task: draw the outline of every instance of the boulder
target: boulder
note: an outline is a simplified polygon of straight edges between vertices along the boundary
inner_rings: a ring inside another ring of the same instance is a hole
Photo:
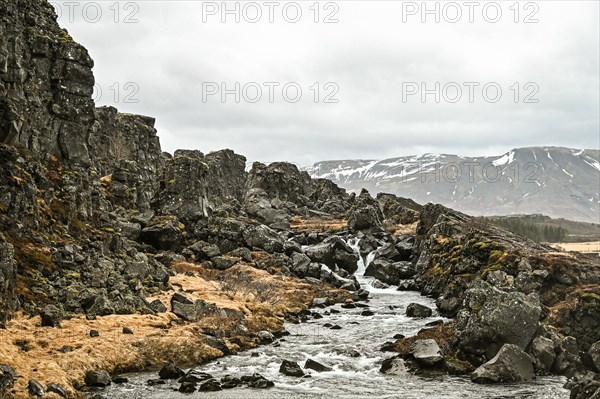
[[[112,380],[110,374],[105,370],[94,370],[86,372],[84,381],[86,385],[92,387],[105,387],[111,384]]]
[[[288,376],[299,377],[303,377],[305,374],[301,367],[295,362],[289,361],[284,359],[279,369],[279,372],[283,374]]]
[[[67,392],[65,388],[65,387],[60,384],[55,383],[52,383],[48,384],[47,389],[46,389],[48,393],[54,393],[62,397],[67,398]]]
[[[197,242],[186,248],[193,253],[197,260],[208,260],[214,257],[222,255],[219,247],[213,244],[210,244],[204,241],[197,241]]]
[[[380,370],[381,373],[395,375],[406,375],[409,373],[409,369],[406,364],[405,360],[399,357],[392,357],[394,358],[385,359],[382,363]]]
[[[309,359],[306,360],[304,367],[306,369],[311,369],[318,372],[326,372],[334,370],[332,368],[309,358]]]
[[[176,250],[183,240],[183,231],[184,227],[175,216],[160,216],[152,219],[148,225],[148,226],[141,230],[140,238],[142,241],[160,250]]]
[[[149,305],[150,309],[157,313],[165,313],[167,310],[167,308],[165,304],[159,299],[154,299]]]
[[[432,339],[421,339],[414,342],[412,349],[412,354],[416,361],[422,366],[432,366],[442,361],[443,357],[440,349],[436,341]]]
[[[324,264],[333,270],[340,268],[351,274],[357,270],[358,266],[358,256],[351,247],[338,236],[333,236],[326,239],[321,243],[309,246],[305,249],[305,253],[311,260],[320,264]]]
[[[32,379],[33,380],[29,380],[28,385],[28,393],[32,396],[42,397],[45,393],[45,390],[43,386],[37,381]]]
[[[510,344],[505,344],[492,359],[475,370],[471,376],[471,380],[476,383],[486,384],[487,383],[513,383],[532,380],[535,377],[532,359],[516,345]]]
[[[414,276],[415,273],[414,266],[411,262],[403,261],[392,263],[383,258],[377,258],[368,265],[365,271],[365,276],[371,276],[376,278],[382,282],[391,285],[398,285],[401,280],[408,279]]]
[[[172,301],[172,312],[180,318],[186,321],[191,322],[196,322],[205,317],[217,311],[217,307],[213,304],[209,304],[202,300],[197,300],[192,304],[187,303],[183,303],[176,301]]]
[[[266,331],[259,331],[258,333],[258,337],[261,344],[267,344],[272,343],[275,339],[275,337],[270,332]]]
[[[179,392],[184,393],[188,393],[186,394],[192,393],[196,391],[196,384],[192,382],[182,382],[178,390]]]
[[[408,317],[423,318],[431,317],[433,313],[432,309],[431,309],[426,306],[416,303],[412,303],[407,306],[406,310],[406,314]]]
[[[482,298],[483,304],[477,313],[471,315],[465,328],[459,335],[459,347],[466,352],[478,355],[485,354],[488,359],[494,357],[503,344],[513,344],[523,351],[532,340],[536,332],[541,314],[541,307],[538,296],[534,294],[526,295],[519,292],[511,292],[507,293],[493,288],[490,294]]]
[[[252,375],[241,376],[241,382],[247,384],[249,388],[261,389],[265,389],[273,387],[274,383],[256,372]]]
[[[213,265],[213,267],[219,270],[225,270],[230,268],[240,261],[240,259],[238,258],[226,256],[218,256],[212,258],[211,261]]]
[[[243,237],[247,245],[251,248],[261,249],[269,253],[280,253],[284,252],[283,239],[277,232],[264,225],[249,225],[243,232]]]
[[[64,316],[62,311],[54,305],[46,305],[42,310],[40,314],[41,316],[41,323],[42,327],[48,326],[49,327],[61,327],[61,322]]]
[[[530,352],[533,358],[535,363],[535,367],[537,370],[550,371],[555,360],[556,356],[554,343],[551,339],[539,336],[532,341]]]
[[[4,393],[9,390],[13,387],[16,379],[16,373],[13,367],[8,365],[0,364],[0,393]]]
[[[220,382],[215,379],[210,379],[205,382],[201,384],[198,390],[200,391],[209,392],[213,391],[218,391],[222,390],[222,388]]]
[[[172,363],[168,363],[161,368],[159,372],[159,377],[164,380],[174,379],[178,379],[184,376],[185,372],[184,371],[173,364]]]
[[[371,197],[367,190],[363,189],[349,213],[348,220],[348,229],[352,232],[359,232],[359,231],[372,233],[384,231],[383,226],[383,215],[377,201]]]

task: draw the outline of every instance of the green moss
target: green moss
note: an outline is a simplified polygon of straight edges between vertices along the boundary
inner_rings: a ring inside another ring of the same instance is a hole
[[[60,33],[59,34],[59,39],[58,37],[59,42],[67,43],[71,43],[75,41],[73,39],[66,29],[61,29]]]
[[[113,234],[117,232],[112,228],[108,228],[108,227],[106,228],[102,228],[99,230],[109,233],[113,233]]]
[[[599,301],[600,301],[600,295],[593,293],[582,293],[580,296],[580,298],[585,299],[593,299]]]
[[[498,260],[506,254],[504,251],[498,250],[493,250],[490,252],[489,259],[489,260],[494,262]]]
[[[450,262],[455,264],[459,262],[459,258],[457,257],[453,257],[455,258],[452,258],[451,257]]]
[[[80,273],[74,272],[70,273],[69,273],[64,276],[65,278],[76,279],[80,279],[81,277]]]
[[[50,254],[44,251],[35,249],[30,251],[25,252],[25,255],[29,263],[42,269],[54,269],[56,265],[53,262]]]

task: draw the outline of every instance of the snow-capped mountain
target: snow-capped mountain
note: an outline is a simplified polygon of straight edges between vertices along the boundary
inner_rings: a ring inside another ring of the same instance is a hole
[[[514,149],[500,156],[471,157],[443,154],[426,154],[418,156],[407,156],[382,160],[348,160],[319,162],[305,169],[311,176],[330,179],[350,191],[358,192],[363,187],[373,193],[386,192],[413,199],[421,203],[433,202],[440,203],[473,215],[545,214],[549,216],[587,222],[600,223],[600,150],[581,150],[558,147],[528,147]]]

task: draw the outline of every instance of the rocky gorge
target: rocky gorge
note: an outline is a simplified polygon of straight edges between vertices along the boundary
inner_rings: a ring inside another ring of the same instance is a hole
[[[152,117],[119,113],[114,107],[95,108],[91,97],[94,81],[91,56],[58,23],[52,7],[46,0],[0,0],[0,317],[0,395],[7,398],[48,397],[120,397],[108,387],[124,383],[121,373],[161,370],[150,385],[161,386],[176,379],[178,391],[272,388],[274,382],[254,372],[217,379],[181,370],[262,345],[285,345],[286,327],[317,321],[324,313],[358,308],[369,329],[378,329],[380,307],[368,308],[373,296],[362,279],[369,278],[370,290],[385,289],[414,298],[417,291],[428,298],[426,305],[415,300],[401,309],[411,321],[441,315],[429,325],[416,324],[396,337],[385,345],[386,359],[370,366],[383,374],[398,374],[398,385],[406,375],[463,375],[478,384],[517,383],[548,375],[566,376],[572,399],[600,398],[600,259],[591,255],[559,252],[438,204],[423,205],[391,194],[349,194],[327,179],[314,179],[290,163],[255,164],[246,172],[246,158],[228,149],[206,154],[194,149],[163,153]],[[301,379],[307,369],[328,372],[328,365],[281,360],[281,372]],[[388,309],[400,297],[386,298]]]

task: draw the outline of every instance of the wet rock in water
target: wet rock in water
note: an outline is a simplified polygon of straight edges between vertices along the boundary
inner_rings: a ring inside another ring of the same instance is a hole
[[[372,288],[381,289],[385,289],[389,288],[389,285],[385,283],[381,282],[381,281],[376,279],[376,280],[373,281],[371,285],[374,287]]]
[[[257,373],[253,373],[255,374],[247,376],[242,376],[241,379],[242,382],[248,385],[248,387],[258,389],[265,389],[273,387],[274,383],[261,375]]]
[[[443,320],[439,319],[440,320],[435,320],[431,322],[425,324],[426,327],[432,327],[444,324]]]
[[[356,308],[356,304],[352,303],[345,303],[341,305],[342,308],[347,309],[352,309]]]
[[[228,375],[223,377],[222,377],[220,381],[221,387],[223,389],[230,389],[238,387],[242,382],[240,378],[234,377]]]
[[[259,340],[261,344],[267,344],[272,343],[275,339],[275,337],[270,332],[266,331],[259,331],[258,336]]]
[[[374,314],[374,312],[370,310],[365,310],[361,312],[361,316],[373,316]]]
[[[380,351],[385,352],[389,351],[391,352],[396,351],[396,347],[395,342],[389,341],[387,341],[381,346]]]
[[[495,357],[475,370],[471,376],[471,380],[476,383],[512,383],[531,380],[535,377],[534,373],[533,364],[531,357],[521,350],[518,346],[511,344],[505,344],[496,355]]]
[[[117,376],[112,378],[112,383],[117,384],[123,384],[129,382],[129,379],[125,377],[119,376]]]
[[[322,297],[324,298],[314,298],[312,302],[312,307],[319,307],[323,308],[328,306],[331,305],[329,298],[328,298]]]
[[[415,272],[414,265],[410,262],[406,261],[392,262],[384,258],[379,258],[372,261],[367,267],[365,271],[365,276],[371,276],[389,285],[400,285],[401,280],[408,279],[414,276]]]
[[[212,379],[214,377],[212,375],[204,372],[200,372],[196,370],[192,369],[193,370],[188,371],[185,375],[178,380],[178,382],[182,383],[187,382],[197,383],[208,380],[208,379]]]
[[[166,381],[162,379],[150,379],[146,382],[148,386],[163,385],[167,384],[166,383]]]
[[[160,378],[165,380],[172,379],[177,379],[182,377],[186,374],[185,373],[184,371],[173,364],[171,363],[167,363],[169,364],[164,365],[159,372],[159,376]]]
[[[397,290],[400,291],[418,291],[418,288],[413,280],[404,280],[399,283],[398,286]]]
[[[401,334],[395,334],[393,337],[393,338],[398,340],[400,339],[404,339],[405,337],[405,335]]]
[[[86,385],[92,387],[105,387],[111,384],[112,380],[110,374],[105,370],[94,370],[86,372],[84,381]]]
[[[426,306],[416,303],[412,303],[407,306],[406,313],[407,317],[424,318],[431,317],[433,313],[431,309]]]
[[[534,339],[531,345],[530,351],[533,358],[535,362],[535,367],[537,370],[550,371],[556,357],[554,342],[551,339],[539,336]]]
[[[28,385],[28,393],[33,396],[37,396],[39,397],[44,395],[45,393],[44,387],[37,381],[32,379],[33,380],[29,380]]]
[[[178,390],[179,392],[184,393],[192,393],[196,391],[196,383],[192,382],[183,382],[180,386]]]
[[[198,389],[200,391],[218,391],[222,390],[221,384],[215,379],[210,379],[203,383],[202,383]]]
[[[57,307],[53,305],[46,305],[42,310],[40,314],[42,319],[41,323],[42,327],[48,326],[49,327],[61,327],[61,322],[64,316],[62,311]]]
[[[65,387],[60,384],[54,383],[50,383],[52,384],[48,384],[47,389],[46,389],[48,393],[54,393],[62,397],[67,398],[67,393]]]
[[[122,331],[123,333],[124,334],[133,335],[134,333],[132,329],[128,327],[123,327]]]
[[[399,357],[392,357],[383,361],[380,370],[381,373],[393,375],[406,375],[409,371],[405,361]]]
[[[295,362],[289,361],[284,359],[279,369],[279,372],[283,374],[288,376],[299,377],[303,377],[305,374],[301,367]]]
[[[442,361],[443,357],[440,349],[436,341],[432,339],[422,339],[414,342],[412,350],[412,354],[416,361],[422,366],[432,366]]]
[[[97,330],[92,329],[89,333],[90,337],[99,337],[100,335],[99,331]]]
[[[311,369],[318,372],[326,372],[331,371],[334,369],[330,367],[318,362],[311,359],[307,359],[304,366],[305,369]]]
[[[341,330],[342,328],[342,327],[338,325],[334,325],[330,327],[330,329],[335,330]]]

